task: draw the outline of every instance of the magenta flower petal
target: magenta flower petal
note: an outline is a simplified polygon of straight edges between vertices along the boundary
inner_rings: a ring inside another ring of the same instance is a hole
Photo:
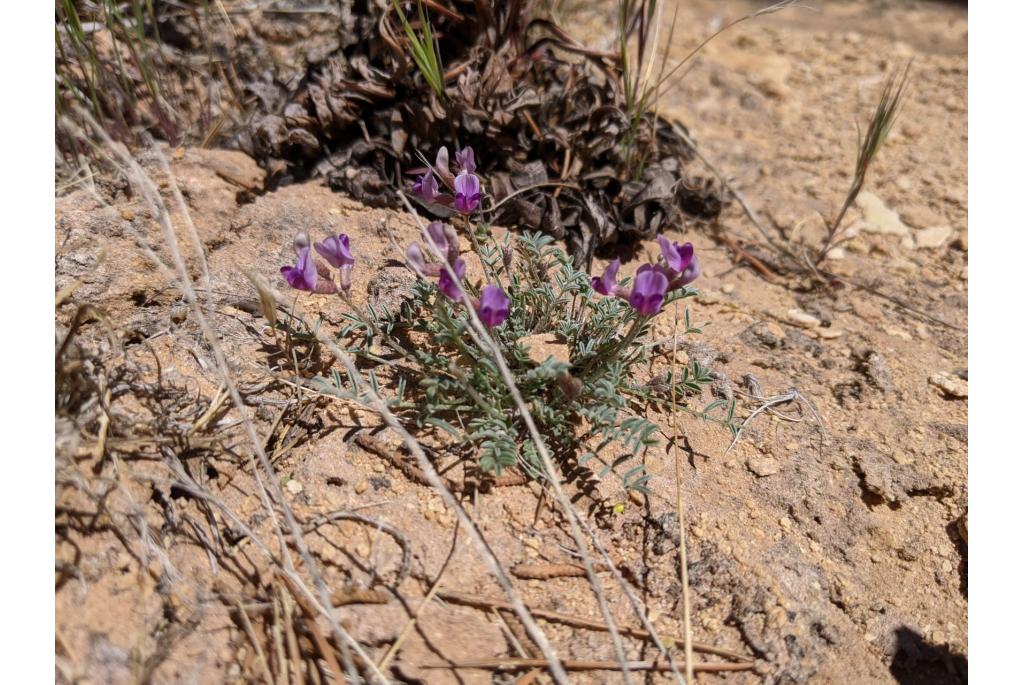
[[[629,304],[641,314],[650,316],[659,313],[669,285],[669,281],[665,274],[653,265],[648,264],[639,269],[629,299]]]
[[[591,282],[592,288],[597,292],[603,295],[614,295],[618,287],[617,273],[621,265],[620,259],[616,259],[607,266],[600,277],[592,277]]]
[[[457,301],[461,300],[462,296],[461,281],[464,279],[466,271],[466,263],[464,259],[460,258],[454,261],[451,265],[451,269],[457,277],[457,281],[453,281],[447,269],[444,269],[440,272],[438,286],[440,291],[449,298]]]
[[[415,182],[412,187],[413,192],[418,195],[427,202],[432,202],[437,198],[438,192],[438,186],[437,181],[432,172],[429,170]]]
[[[463,170],[456,178],[454,183],[456,192],[455,199],[455,207],[458,212],[465,214],[469,214],[476,210],[480,203],[482,196],[480,181],[476,175]]]
[[[317,272],[314,260],[311,256],[309,247],[303,247],[299,252],[295,266],[289,266],[281,267],[281,274],[291,287],[302,291],[313,292],[317,286]]]
[[[681,273],[686,270],[693,258],[694,252],[692,243],[679,244],[670,242],[664,235],[659,235],[658,238],[665,261],[669,268],[677,274]]]
[[[355,261],[350,249],[349,237],[343,233],[336,236],[327,237],[323,242],[313,244],[316,250],[332,267],[336,268],[353,265]]]
[[[456,164],[459,168],[461,173],[463,171],[470,173],[474,173],[476,170],[475,155],[473,148],[469,146],[460,151],[456,152]]]
[[[511,303],[508,297],[500,286],[491,284],[487,286],[482,290],[477,313],[483,323],[491,328],[501,325],[508,317]]]

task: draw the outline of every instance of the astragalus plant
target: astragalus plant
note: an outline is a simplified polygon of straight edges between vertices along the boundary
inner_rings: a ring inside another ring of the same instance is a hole
[[[618,259],[594,278],[577,269],[550,236],[535,233],[494,235],[489,226],[475,219],[486,195],[470,148],[456,153],[456,171],[449,169],[447,150],[416,181],[412,189],[423,201],[453,208],[452,223],[432,222],[424,233],[424,244],[407,245],[407,265],[418,276],[411,293],[396,309],[348,307],[339,337],[350,351],[371,364],[370,378],[376,387],[382,367],[395,382],[391,408],[403,420],[421,429],[431,425],[450,434],[451,442],[475,455],[479,471],[496,475],[513,468],[539,479],[543,465],[512,395],[490,351],[471,330],[466,307],[471,306],[497,344],[551,455],[566,468],[589,464],[602,477],[613,473],[627,489],[645,491],[648,478],[640,459],[645,450],[661,442],[659,425],[646,417],[651,410],[673,407],[731,426],[732,407],[723,407],[724,419],[708,414],[725,403],[716,402],[700,411],[687,407],[686,400],[712,381],[709,371],[695,362],[676,370],[652,374],[655,344],[650,341],[654,320],[669,305],[698,293],[690,284],[699,276],[699,262],[690,243],[679,245],[660,235],[661,255],[657,262],[641,266],[634,280],[618,278]],[[350,270],[358,267],[358,248],[343,234],[310,246],[304,236],[296,241],[297,263],[281,270],[289,285],[310,292],[347,294]],[[354,384],[337,373],[319,380],[329,392],[345,395]],[[483,279],[467,278],[469,260],[478,260]],[[465,254],[460,250],[459,231],[465,232],[473,248]],[[681,333],[696,333],[686,314]],[[319,262],[314,251],[330,264]]]

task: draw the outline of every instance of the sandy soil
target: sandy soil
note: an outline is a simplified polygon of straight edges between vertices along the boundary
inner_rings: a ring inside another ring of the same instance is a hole
[[[742,417],[760,405],[748,395],[799,392],[805,399],[756,416],[732,451],[729,433],[684,416],[684,489],[695,639],[756,657],[754,671],[700,676],[699,683],[966,683],[967,625],[967,118],[966,7],[955,3],[866,1],[826,3],[821,12],[794,10],[742,25],[709,46],[660,106],[687,124],[704,152],[773,227],[791,240],[818,241],[850,182],[858,122],[866,119],[888,70],[913,57],[913,84],[906,106],[853,214],[859,235],[828,261],[830,270],[872,287],[827,290],[762,276],[734,260],[706,226],[680,226],[668,235],[693,241],[704,263],[693,319],[711,322],[678,355],[710,365],[718,379],[711,396],[738,397]],[[274,602],[270,567],[233,523],[175,485],[169,452],[268,542],[274,534],[259,499],[239,416],[224,399],[214,356],[174,284],[144,253],[147,245],[165,261],[171,256],[145,203],[113,186],[58,197],[56,219],[57,341],[63,340],[80,308],[89,304],[103,315],[79,329],[67,353],[73,378],[103,378],[96,388],[76,379],[57,421],[57,645],[59,682],[259,682],[262,664],[235,603]],[[245,269],[275,280],[297,230],[348,232],[359,260],[353,291],[358,305],[393,297],[409,280],[399,248],[416,236],[409,216],[365,207],[313,181],[261,194],[263,170],[239,152],[188,149],[167,154],[209,262],[208,283],[153,153],[141,159],[167,198],[189,268],[292,506],[302,522],[335,511],[354,511],[400,530],[400,538],[354,520],[309,531],[309,542],[335,591],[375,590],[381,603],[351,603],[336,610],[343,624],[378,659],[395,639],[446,561],[454,536],[454,517],[432,490],[411,480],[356,436],[380,420],[349,403],[295,392],[289,363],[282,372]],[[597,494],[622,512],[591,523],[660,632],[682,635],[674,464],[667,448],[648,453],[652,497],[632,501],[605,483]],[[508,624],[489,613],[450,602],[428,605],[395,661],[392,676],[412,682],[514,682],[481,670],[427,670],[423,664],[514,655]],[[536,485],[481,492],[465,504],[504,565],[571,562],[572,542],[558,513],[538,504]],[[517,587],[532,608],[599,617],[585,578],[517,579]],[[722,21],[752,5],[683,2],[671,55],[680,57]],[[477,553],[462,535],[440,585],[492,597],[502,596]],[[606,634],[543,623],[561,657],[612,659]],[[578,32],[595,45],[606,39],[612,10],[574,8]],[[724,230],[746,245],[757,234],[735,202],[720,220]],[[603,580],[613,612],[623,625],[636,625],[625,597],[607,573]],[[341,321],[341,303],[312,295],[299,301],[331,324]],[[256,643],[274,648],[273,621],[255,612]],[[630,657],[654,658],[650,644],[627,640]],[[572,682],[613,682],[617,674],[580,673]],[[634,270],[657,245],[646,243],[624,270]],[[100,416],[109,417],[103,434],[82,434]],[[378,433],[383,449],[398,454],[398,439]],[[411,566],[404,570],[398,540],[407,541]],[[214,560],[200,543],[222,550]]]

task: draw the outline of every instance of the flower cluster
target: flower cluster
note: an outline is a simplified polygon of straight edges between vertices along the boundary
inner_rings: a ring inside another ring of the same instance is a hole
[[[311,253],[308,233],[303,231],[296,235],[293,244],[297,257],[295,266],[281,266],[281,274],[288,284],[297,290],[322,294],[347,293],[351,287],[351,272],[355,261],[351,251],[349,237],[344,233],[327,237],[324,241],[314,244],[313,248],[327,263],[320,261]],[[338,269],[338,281],[335,282],[331,267]]]
[[[412,187],[413,192],[427,202],[452,207],[461,214],[470,215],[479,207],[483,194],[480,179],[475,173],[476,167],[474,150],[468,146],[455,153],[458,175],[453,174],[450,168],[448,151],[446,147],[441,147],[436,156],[435,164],[416,180]],[[439,178],[448,192],[440,192]]]
[[[622,263],[617,259],[609,264],[601,276],[591,278],[591,286],[598,293],[608,296],[613,295],[625,299],[640,315],[653,316],[659,312],[667,294],[696,280],[700,273],[699,263],[691,243],[680,244],[671,242],[662,234],[657,237],[661,247],[662,257],[657,264],[648,264],[639,268],[631,290],[627,290],[618,284],[617,273]]]
[[[454,301],[461,302],[464,296],[462,285],[466,272],[466,262],[459,254],[458,236],[452,228],[436,221],[428,225],[427,230],[429,241],[427,248],[429,252],[443,263],[426,262],[422,248],[416,242],[409,245],[406,252],[407,263],[421,278],[438,277],[438,288],[445,296]],[[510,300],[500,286],[492,284],[484,287],[479,298],[470,295],[469,299],[482,322],[489,327],[499,326],[507,319],[510,309]],[[444,268],[444,262],[450,268]]]

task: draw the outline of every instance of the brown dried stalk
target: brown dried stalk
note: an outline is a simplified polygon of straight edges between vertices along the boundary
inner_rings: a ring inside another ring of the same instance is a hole
[[[505,601],[453,590],[441,590],[437,593],[440,598],[453,603],[485,609],[511,610],[511,605]],[[545,620],[590,630],[606,631],[608,627],[599,621],[573,615],[538,609],[530,608],[531,614]],[[701,643],[693,642],[693,650],[701,652],[752,663],[754,659],[738,652]],[[625,626],[620,628],[622,633],[638,639],[652,640],[652,633],[642,629]],[[667,640],[679,646],[684,646],[683,637],[664,636]]]
[[[547,665],[544,659],[520,658],[505,658],[503,659],[486,659],[447,663],[425,664],[421,668],[442,669],[480,669],[502,671],[513,671],[543,667]],[[669,664],[656,661],[628,661],[622,662],[611,660],[563,660],[562,665],[566,670],[573,671],[604,670],[619,670],[623,667],[630,671],[651,671],[664,672],[671,671],[674,667]],[[692,665],[693,672],[730,672],[751,670],[755,665],[748,663],[713,663],[699,662]]]

